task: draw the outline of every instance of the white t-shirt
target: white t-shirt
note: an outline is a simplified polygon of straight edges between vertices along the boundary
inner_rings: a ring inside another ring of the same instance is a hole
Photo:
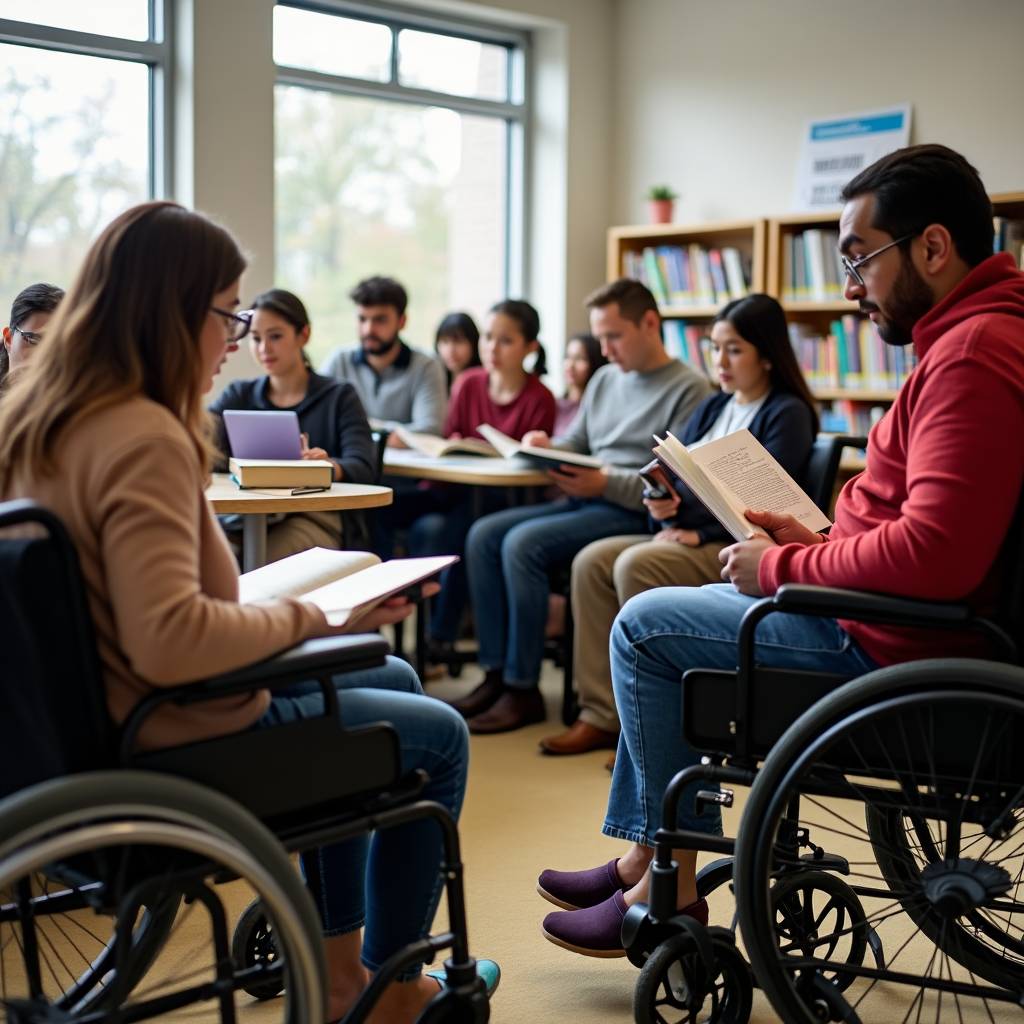
[[[734,394],[724,406],[709,430],[691,447],[698,446],[718,439],[738,430],[748,428],[767,399],[770,392],[766,392],[762,397],[750,403],[742,404],[738,403]]]

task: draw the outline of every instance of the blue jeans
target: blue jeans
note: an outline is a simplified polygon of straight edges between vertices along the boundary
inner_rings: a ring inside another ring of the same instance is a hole
[[[603,834],[653,847],[655,831],[663,825],[661,802],[668,783],[678,771],[700,762],[700,755],[683,740],[681,729],[681,675],[690,668],[736,669],[737,659],[736,639],[743,614],[757,599],[740,594],[731,584],[712,584],[697,588],[661,588],[638,595],[624,604],[613,625],[610,642],[612,681],[621,728]],[[763,666],[859,675],[879,667],[834,620],[778,614],[766,617],[757,629],[757,662]],[[685,787],[678,811],[679,829],[720,834],[721,820],[718,810],[706,809],[700,817],[694,813],[694,798],[699,788],[709,788],[706,783]]]
[[[466,562],[479,643],[479,663],[486,671],[501,668],[506,685],[527,690],[538,686],[548,609],[549,569],[569,565],[578,551],[593,541],[620,534],[645,532],[647,514],[599,500],[561,499],[555,502],[514,508],[483,517],[472,526],[466,541]]]
[[[321,916],[326,937],[351,932],[366,925],[361,962],[375,972],[395,951],[427,934],[436,910],[443,884],[440,869],[443,851],[441,834],[436,822],[424,819],[304,852],[301,856],[302,871]],[[461,716],[443,702],[425,696],[415,672],[404,662],[389,656],[384,667],[335,676],[342,718],[347,727],[387,720],[399,734],[402,773],[422,767],[430,776],[422,798],[437,801],[457,818],[461,808],[468,767],[468,732]],[[324,714],[323,696],[317,683],[305,683],[275,692],[269,709],[254,727],[263,728]],[[420,966],[402,974],[402,981],[420,974]]]

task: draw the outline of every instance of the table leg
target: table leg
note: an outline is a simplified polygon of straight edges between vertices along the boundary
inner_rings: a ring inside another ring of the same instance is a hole
[[[247,572],[265,565],[267,557],[267,516],[263,514],[247,514],[242,517],[243,527],[243,572]]]

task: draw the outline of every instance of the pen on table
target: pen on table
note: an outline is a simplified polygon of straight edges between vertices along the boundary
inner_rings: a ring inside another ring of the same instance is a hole
[[[294,496],[302,495],[325,492],[330,490],[330,486],[312,486],[308,487],[302,487],[291,489],[291,495]]]

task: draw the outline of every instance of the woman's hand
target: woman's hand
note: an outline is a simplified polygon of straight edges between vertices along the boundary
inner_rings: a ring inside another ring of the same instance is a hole
[[[415,603],[404,596],[396,596],[377,605],[355,619],[347,622],[343,626],[331,628],[331,635],[371,632],[385,625],[393,625],[406,619],[411,615],[415,607]],[[434,582],[422,584],[422,597],[432,597],[440,591],[440,585]]]
[[[681,500],[679,495],[674,490],[668,497],[661,499],[647,498],[643,499],[643,503],[652,517],[659,521],[664,521],[673,517],[679,508]]]
[[[547,433],[541,430],[532,430],[527,432],[523,435],[521,443],[528,446],[543,448],[550,448],[550,439]]]
[[[692,547],[699,546],[701,542],[697,531],[688,529],[678,528],[666,528],[655,534],[653,539],[655,542],[668,543],[674,543]]]
[[[300,434],[301,444],[301,459],[306,460],[332,461],[332,479],[336,481],[340,480],[342,476],[340,466],[332,460],[325,449],[318,447],[309,447],[309,436],[304,432]]]

